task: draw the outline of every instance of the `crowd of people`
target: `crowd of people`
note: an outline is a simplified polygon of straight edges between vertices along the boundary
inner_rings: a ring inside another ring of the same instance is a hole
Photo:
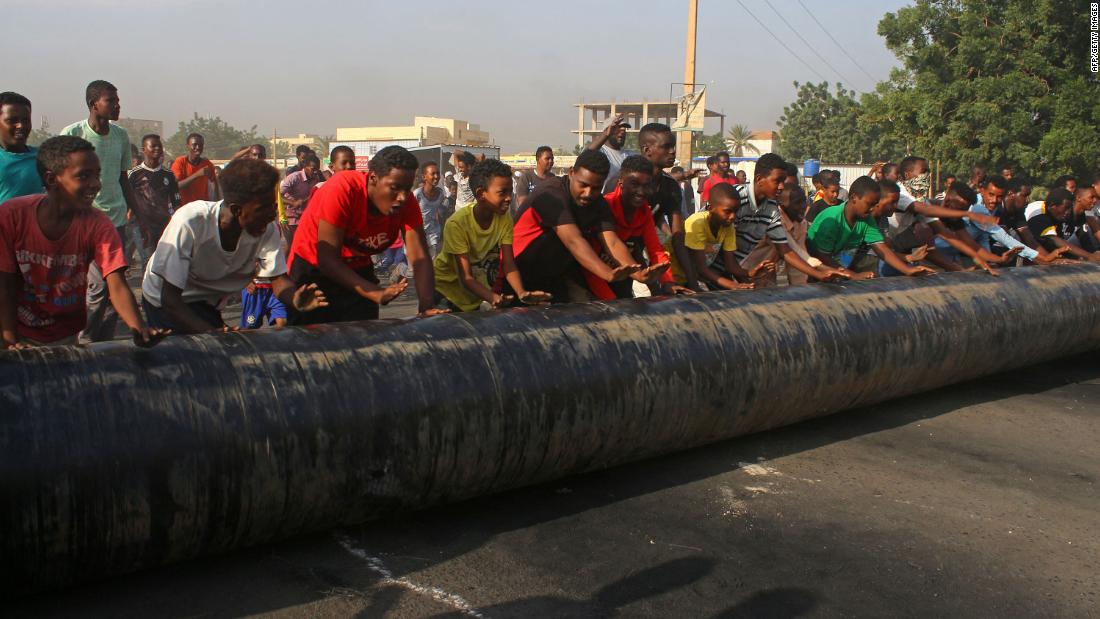
[[[999,268],[1100,260],[1099,177],[1087,185],[1065,176],[1041,193],[1011,166],[992,176],[975,167],[967,183],[950,176],[934,198],[928,161],[917,156],[877,164],[844,188],[836,171],[815,173],[804,188],[796,167],[772,152],[758,157],[750,174],[732,171],[728,153],[709,156],[706,174],[676,166],[676,136],[667,124],[650,123],[638,128],[638,153],[624,150],[629,124],[613,117],[563,176],[554,175],[554,150],[540,146],[533,170],[517,171],[498,160],[454,152],[452,174],[396,145],[378,150],[365,170],[356,170],[355,153],[345,145],[333,148],[326,167],[318,154],[303,146],[284,176],[268,162],[264,145],[244,146],[220,169],[204,157],[203,135],[188,135],[185,153],[166,166],[162,137],[145,134],[134,153],[127,132],[115,124],[120,112],[118,89],[99,79],[86,87],[87,117],[36,147],[26,144],[31,132],[31,101],[15,92],[0,93],[0,326],[5,349],[113,339],[120,318],[141,347],[168,336],[243,328],[367,320],[413,285],[420,316],[527,305],[694,293],[976,269],[996,275]],[[241,296],[241,324],[228,327],[222,315],[228,301]],[[140,304],[126,279],[132,261],[142,270]]]

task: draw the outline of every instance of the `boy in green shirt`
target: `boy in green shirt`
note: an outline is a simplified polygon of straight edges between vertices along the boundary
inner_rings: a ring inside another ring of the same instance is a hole
[[[476,311],[483,301],[495,308],[504,307],[516,299],[526,304],[547,303],[551,296],[544,292],[526,290],[513,260],[513,220],[509,211],[513,198],[511,167],[495,159],[486,159],[473,166],[468,177],[469,187],[476,200],[471,208],[459,209],[445,222],[442,251],[434,260],[437,302],[441,307],[455,311]],[[515,297],[494,290],[498,269],[515,293]]]
[[[855,180],[850,188],[848,201],[825,209],[815,219],[808,233],[808,248],[811,254],[828,266],[839,267],[837,255],[845,251],[856,249],[866,243],[881,260],[905,275],[914,276],[935,273],[932,269],[921,266],[910,266],[886,244],[883,236],[876,223],[876,218],[885,215],[890,206],[880,203],[881,190],[878,183],[866,175]],[[875,276],[873,272],[858,273],[847,271],[852,278],[869,279]]]

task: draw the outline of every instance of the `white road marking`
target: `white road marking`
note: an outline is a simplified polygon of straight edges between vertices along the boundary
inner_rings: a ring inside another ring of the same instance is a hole
[[[439,602],[450,606],[467,616],[482,619],[487,618],[465,599],[458,595],[447,592],[439,588],[417,584],[404,577],[394,578],[393,574],[380,558],[371,555],[364,549],[356,545],[349,536],[338,531],[333,534],[335,539],[343,549],[350,554],[364,561],[370,569],[380,576],[382,584],[399,586],[420,594],[425,595]]]

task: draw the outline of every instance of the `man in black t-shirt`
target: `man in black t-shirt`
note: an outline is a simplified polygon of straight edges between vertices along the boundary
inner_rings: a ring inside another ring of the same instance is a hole
[[[670,247],[679,264],[689,264],[690,257],[684,244],[684,217],[681,209],[683,194],[678,181],[663,171],[675,164],[676,148],[676,138],[670,127],[661,123],[648,123],[639,130],[638,143],[641,154],[654,165],[654,178],[652,190],[651,208],[656,228],[669,236],[671,240]]]
[[[615,221],[600,192],[610,168],[607,157],[599,150],[586,150],[578,158],[568,175],[538,185],[516,215],[513,246],[516,265],[526,286],[551,293],[555,302],[591,300],[580,267],[608,282],[620,281],[641,269],[615,231]],[[592,241],[603,244],[618,265],[610,266],[602,261],[592,247]]]

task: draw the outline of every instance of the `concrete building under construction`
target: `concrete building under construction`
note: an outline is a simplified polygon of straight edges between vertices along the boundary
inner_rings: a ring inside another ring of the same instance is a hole
[[[590,103],[582,102],[574,104],[578,111],[578,126],[571,132],[577,135],[578,145],[582,146],[603,131],[605,122],[618,114],[623,114],[631,126],[628,133],[637,133],[640,127],[649,122],[659,122],[672,125],[678,114],[678,104],[674,102],[644,101],[619,101]],[[707,108],[704,112],[704,118],[718,118],[720,127],[719,132],[724,133],[725,114]]]

